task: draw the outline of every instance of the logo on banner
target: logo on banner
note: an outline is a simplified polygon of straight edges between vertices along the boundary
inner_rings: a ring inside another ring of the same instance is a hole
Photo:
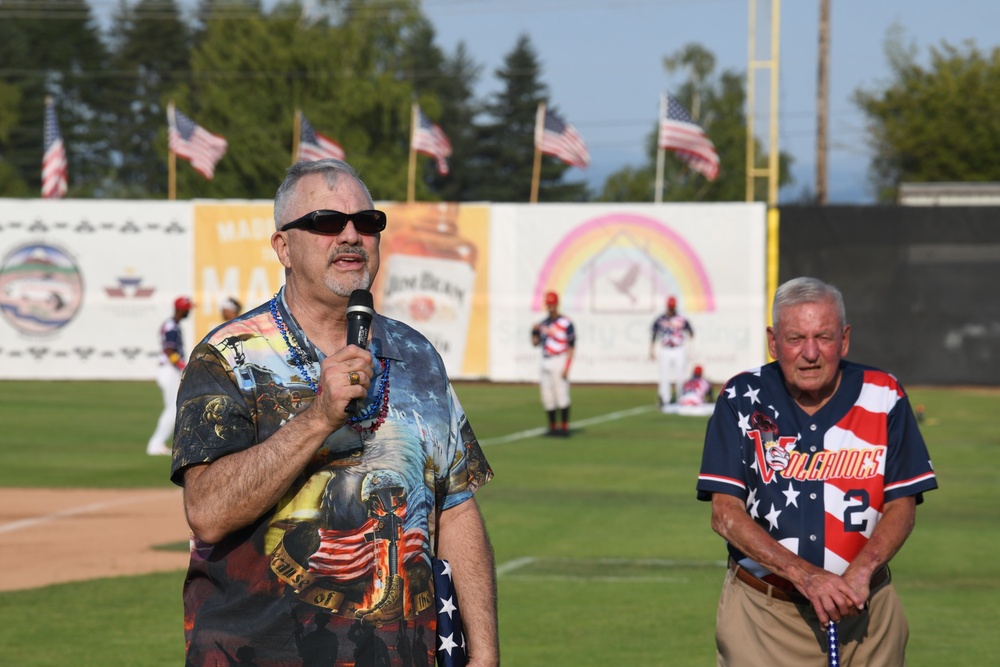
[[[666,294],[678,295],[686,313],[711,312],[716,309],[713,288],[700,257],[683,237],[655,219],[633,214],[615,213],[590,220],[574,229],[561,240],[546,259],[535,286],[532,301],[533,310],[542,310],[543,296],[548,291],[555,291],[568,303],[595,313],[645,313],[658,308]]]
[[[83,282],[79,268],[67,252],[48,244],[32,243],[18,247],[6,256],[0,269],[0,308],[5,319],[21,333],[31,335],[50,333],[67,325],[81,308],[83,296]]]
[[[117,285],[103,288],[110,298],[129,298],[142,299],[149,298],[155,293],[155,288],[142,285],[142,276],[122,276],[117,279]]]

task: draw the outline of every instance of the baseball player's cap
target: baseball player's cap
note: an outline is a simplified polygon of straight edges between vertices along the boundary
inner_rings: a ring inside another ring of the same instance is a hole
[[[191,310],[193,306],[193,303],[190,298],[182,296],[175,299],[174,304],[175,309],[180,310]]]
[[[693,374],[696,376],[700,376],[703,374],[703,370],[702,366],[699,365],[694,367]]]
[[[545,299],[545,305],[553,305],[558,304],[559,300],[558,295],[554,292],[546,292]]]
[[[667,300],[667,307],[670,308],[675,307],[677,302],[675,297],[674,296],[670,296]]]

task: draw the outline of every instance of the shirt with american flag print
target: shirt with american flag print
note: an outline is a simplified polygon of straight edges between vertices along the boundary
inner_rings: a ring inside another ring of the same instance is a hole
[[[884,371],[841,360],[841,383],[829,402],[809,416],[790,398],[778,362],[733,377],[721,392],[707,430],[697,490],[699,500],[710,500],[713,493],[724,493],[742,498],[751,517],[773,538],[805,560],[834,573],[842,574],[870,537],[888,501],[913,495],[920,504],[924,493],[938,487],[927,449],[905,392],[895,377]],[[730,544],[729,554],[759,576],[764,572]]]

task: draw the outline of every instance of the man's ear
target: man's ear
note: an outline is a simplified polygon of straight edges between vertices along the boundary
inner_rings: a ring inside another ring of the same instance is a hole
[[[286,232],[275,231],[272,235],[271,240],[271,244],[281,264],[287,269],[291,268]]]

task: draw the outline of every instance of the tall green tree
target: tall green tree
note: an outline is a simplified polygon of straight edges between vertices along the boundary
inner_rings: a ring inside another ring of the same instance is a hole
[[[107,50],[101,40],[99,27],[86,0],[53,0],[36,12],[22,5],[0,6],[0,106],[11,120],[6,140],[0,136],[0,147],[5,168],[0,170],[0,194],[17,196],[27,192],[34,196],[40,192],[45,97],[53,96],[69,164],[69,196],[89,196],[108,161],[108,134],[101,122],[101,76],[107,67]]]
[[[931,49],[927,66],[919,64],[916,46],[904,44],[902,31],[896,28],[886,40],[885,48],[892,80],[881,90],[856,90],[854,99],[868,117],[869,142],[875,153],[870,168],[873,186],[880,201],[894,201],[901,182],[1000,181],[1000,165],[995,158],[1000,150],[1000,117],[995,111],[1000,108],[1000,47],[984,54],[970,41],[957,48],[945,42]]]
[[[534,135],[538,103],[549,101],[548,87],[540,79],[541,73],[537,55],[527,35],[520,35],[512,51],[505,58],[503,67],[494,72],[504,87],[485,105],[486,121],[480,126],[478,148],[467,164],[474,182],[469,199],[499,202],[524,202],[530,199],[534,162]],[[563,175],[571,167],[546,154],[542,159],[538,200],[542,202],[565,201],[585,201],[589,195],[584,182],[563,182]],[[559,111],[549,104],[550,110]]]
[[[246,197],[271,198],[291,159],[294,111],[301,108],[316,128],[342,144],[350,162],[359,169],[376,199],[402,199],[406,194],[408,135],[413,86],[399,75],[406,34],[419,17],[415,0],[352,0],[314,4],[312,13],[304,13],[299,3],[278,4],[269,16],[249,14],[247,7],[258,3],[215,0],[203,3],[199,14],[203,27],[196,38],[190,83],[175,90],[177,105],[205,128],[226,138],[230,148],[217,167],[215,179],[209,183],[191,169],[178,169],[178,196]]]
[[[672,151],[665,151],[662,201],[741,201],[746,199],[746,140],[747,124],[745,112],[746,99],[744,76],[728,69],[715,77],[715,56],[699,44],[689,44],[664,59],[664,68],[671,73],[682,70],[687,73],[687,80],[671,93],[692,115],[692,119],[701,126],[712,141],[720,158],[719,172],[715,181],[709,181],[692,169]],[[627,201],[650,202],[654,200],[659,123],[658,119],[646,139],[647,162],[643,165],[626,167],[608,177],[598,198],[602,201]],[[779,183],[790,182],[791,157],[782,152],[779,156]],[[765,166],[768,158],[758,142],[755,148],[759,166]]]
[[[117,158],[108,173],[102,194],[109,197],[164,198],[167,192],[166,145],[163,139],[167,119],[165,106],[169,91],[188,79],[191,32],[181,16],[175,0],[141,0],[133,6],[122,4],[114,15],[110,33],[112,53],[111,68],[114,74],[106,88],[106,103],[115,120],[111,130],[115,140],[113,150]]]

